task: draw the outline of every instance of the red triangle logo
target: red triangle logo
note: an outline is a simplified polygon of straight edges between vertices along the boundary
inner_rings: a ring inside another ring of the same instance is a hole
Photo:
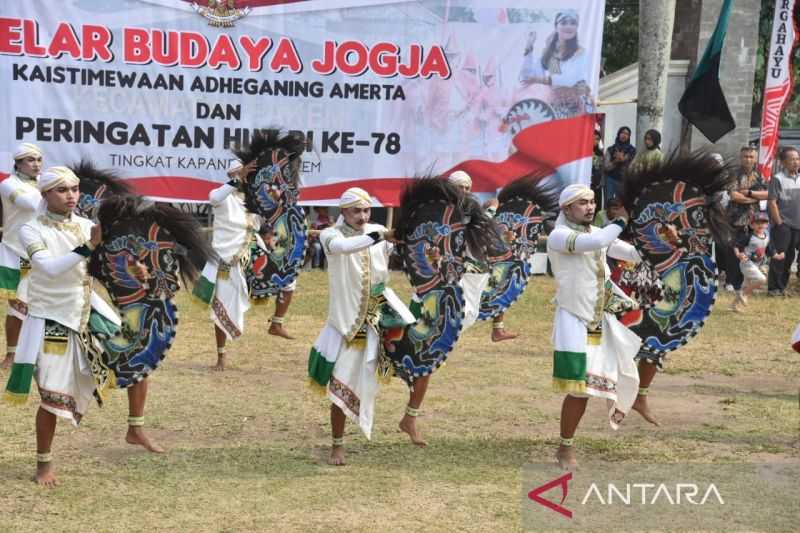
[[[572,473],[568,472],[562,476],[546,483],[530,491],[527,495],[530,499],[543,506],[559,513],[571,519],[573,512],[561,506],[565,500],[568,494],[568,483],[572,478]],[[541,494],[557,486],[561,487],[562,496],[561,501],[557,504],[541,497]]]

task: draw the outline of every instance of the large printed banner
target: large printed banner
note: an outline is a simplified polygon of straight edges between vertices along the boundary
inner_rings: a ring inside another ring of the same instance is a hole
[[[308,142],[302,168],[301,200],[307,204],[333,203],[344,189],[357,184],[370,190],[378,205],[396,205],[405,181],[415,176],[463,169],[472,174],[476,193],[491,194],[514,178],[529,175],[557,180],[562,184],[590,179],[594,103],[597,96],[604,2],[584,0],[370,0],[239,0],[235,1],[103,0],[5,2],[0,17],[0,170],[10,171],[13,146],[24,141],[36,143],[45,150],[45,166],[70,163],[87,156],[99,166],[117,168],[141,194],[168,201],[206,201],[209,190],[227,180],[225,172],[233,160],[232,147],[247,143],[254,129],[277,128],[302,132]]]
[[[767,179],[771,178],[773,162],[779,141],[780,118],[783,109],[790,99],[793,90],[792,67],[791,60],[794,47],[798,40],[800,21],[794,20],[794,12],[795,0],[776,0],[769,54],[767,58],[763,106],[758,165],[760,173]]]

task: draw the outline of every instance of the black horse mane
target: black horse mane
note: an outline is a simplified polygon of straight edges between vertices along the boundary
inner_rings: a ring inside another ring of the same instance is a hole
[[[414,229],[410,226],[414,212],[423,203],[437,200],[456,205],[459,203],[460,193],[453,185],[439,178],[428,176],[412,179],[402,192],[400,202],[400,208],[397,214],[395,226],[396,234],[402,237]]]
[[[306,142],[302,135],[296,132],[290,132],[283,136],[280,128],[269,128],[255,131],[248,145],[235,148],[233,152],[245,165],[256,160],[259,168],[271,164],[271,160],[267,160],[267,155],[274,151],[279,151],[288,156],[291,163],[299,161],[306,147]]]
[[[426,202],[438,200],[456,206],[456,217],[469,220],[465,230],[466,239],[470,252],[479,260],[485,260],[488,251],[495,252],[502,243],[496,224],[485,212],[479,203],[470,195],[464,195],[459,189],[444,178],[438,177],[425,176],[411,180],[404,190],[401,196],[401,204],[396,223],[396,233],[401,238],[413,230],[411,226],[413,215],[418,206]]]
[[[681,181],[700,189],[707,199],[709,227],[715,240],[719,242],[727,242],[730,238],[731,229],[721,202],[721,193],[729,189],[735,177],[732,167],[723,165],[708,152],[695,152],[687,156],[682,156],[674,151],[670,156],[660,163],[642,167],[626,172],[623,177],[621,199],[626,209],[631,210],[635,201],[649,184],[667,181]]]
[[[522,177],[511,182],[504,186],[498,194],[498,203],[503,204],[516,197],[521,197],[536,204],[541,210],[548,210],[552,203],[551,195],[547,194],[547,190],[538,184],[541,180],[529,177]]]
[[[493,218],[489,217],[485,210],[472,195],[468,194],[462,198],[462,208],[469,221],[466,230],[466,237],[470,252],[474,258],[480,261],[485,261],[488,256],[497,256],[502,254],[507,248],[502,239],[498,228]]]
[[[80,161],[69,166],[69,167],[81,181],[82,188],[86,185],[95,189],[103,185],[107,186],[104,194],[108,196],[115,195],[132,194],[132,189],[121,178],[120,174],[116,171],[112,169],[100,169],[90,160],[84,157]]]
[[[215,255],[199,224],[193,216],[165,203],[151,203],[138,196],[126,195],[112,196],[102,202],[98,211],[98,220],[102,228],[110,228],[116,223],[126,220],[136,220],[149,218],[169,232],[178,244],[184,248],[184,252],[176,254],[179,264],[181,276],[186,287],[195,281],[199,275],[197,264],[202,264]]]

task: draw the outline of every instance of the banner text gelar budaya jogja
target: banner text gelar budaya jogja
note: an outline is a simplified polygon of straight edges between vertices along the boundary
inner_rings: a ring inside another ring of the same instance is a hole
[[[218,34],[213,42],[204,34],[196,31],[182,31],[126,27],[122,29],[121,50],[124,63],[139,65],[154,64],[164,67],[198,68],[207,66],[216,69],[224,66],[235,71],[245,68],[255,73],[265,69],[276,73],[287,70],[293,73],[301,73],[306,66],[292,39],[285,37],[274,40],[266,36],[252,37],[244,34],[235,39],[224,33]],[[323,43],[323,57],[310,60],[310,68],[317,74],[328,75],[338,72],[348,76],[360,76],[369,71],[380,77],[427,78],[436,77],[447,80],[450,76],[451,70],[443,48],[438,45],[426,47],[419,43],[410,43],[405,51],[395,43],[383,41],[369,45],[357,40],[336,41],[328,40]],[[86,23],[78,28],[67,22],[59,22],[49,39],[42,39],[38,22],[32,19],[0,18],[0,54],[47,58],[59,58],[65,55],[75,60],[111,62],[114,58],[115,35],[107,26]]]

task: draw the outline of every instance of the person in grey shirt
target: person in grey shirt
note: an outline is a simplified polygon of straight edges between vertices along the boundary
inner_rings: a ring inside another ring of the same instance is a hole
[[[800,151],[793,147],[782,149],[781,160],[784,170],[776,174],[770,181],[768,195],[768,209],[772,225],[771,232],[771,239],[777,252],[785,252],[785,258],[781,260],[771,260],[768,275],[768,295],[773,296],[780,296],[785,295],[789,280],[791,266],[794,261],[797,250],[800,246]]]

